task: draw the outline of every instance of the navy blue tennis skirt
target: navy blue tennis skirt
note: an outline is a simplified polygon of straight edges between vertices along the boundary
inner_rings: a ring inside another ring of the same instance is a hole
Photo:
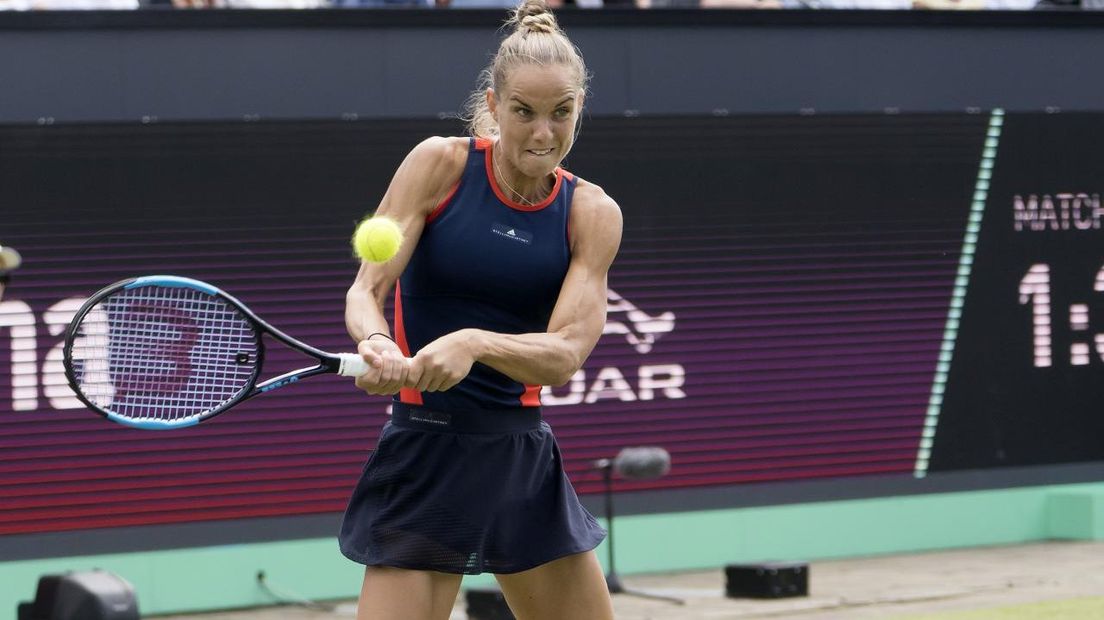
[[[541,420],[539,408],[443,413],[395,402],[391,421],[387,423],[354,491],[344,517],[339,539],[342,553],[355,562],[371,566],[386,566],[460,574],[511,573],[527,570],[562,557],[594,549],[607,533],[582,506],[563,469],[561,455],[549,426]]]

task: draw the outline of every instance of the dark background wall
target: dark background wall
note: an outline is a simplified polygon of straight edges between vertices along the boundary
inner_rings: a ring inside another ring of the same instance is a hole
[[[1091,12],[945,14],[936,12],[605,11],[562,12],[562,24],[586,55],[594,76],[591,115],[962,111],[970,108],[1032,111],[1096,109],[1104,99],[1104,82],[1098,79],[1097,59],[1104,57],[1104,15]],[[456,112],[496,45],[503,11],[403,11],[0,13],[0,123],[91,121],[293,119],[432,117]]]

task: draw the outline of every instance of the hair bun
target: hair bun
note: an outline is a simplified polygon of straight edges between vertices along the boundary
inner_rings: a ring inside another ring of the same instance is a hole
[[[560,31],[557,21],[544,0],[522,0],[507,23],[514,26],[517,31],[525,31],[539,33],[555,33]]]
[[[529,15],[523,18],[520,23],[520,27],[529,30],[530,32],[553,33],[558,30],[557,22],[550,12],[536,15]]]

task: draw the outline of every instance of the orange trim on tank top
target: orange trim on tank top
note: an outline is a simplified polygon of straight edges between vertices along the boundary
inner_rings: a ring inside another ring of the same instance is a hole
[[[522,406],[533,407],[537,407],[541,406],[540,396],[541,386],[537,385],[525,385],[525,390],[520,399]]]
[[[493,168],[493,142],[485,139],[476,139],[476,149],[485,151],[485,166],[489,184],[497,197],[507,206],[517,210],[529,212],[542,210],[553,202],[559,193],[566,171],[559,167],[555,169],[556,180],[550,194],[538,204],[532,205],[523,205],[508,198],[498,185],[495,178]]]
[[[396,342],[402,352],[406,357],[410,357],[411,353],[406,336],[403,318],[402,308],[401,285],[399,281],[396,281],[394,296],[395,297],[394,310],[394,318]],[[414,389],[405,387],[400,389],[400,401],[407,404],[422,405],[423,403],[422,393]]]
[[[441,214],[451,201],[457,192],[461,184],[461,180],[458,180],[447,195],[425,219],[425,223],[430,223],[434,220]]]

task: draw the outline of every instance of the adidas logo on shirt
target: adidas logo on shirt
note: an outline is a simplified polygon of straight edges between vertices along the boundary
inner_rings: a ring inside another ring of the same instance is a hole
[[[516,228],[497,223],[492,224],[492,232],[497,235],[514,241],[528,245],[532,243],[533,236],[529,232]]]

